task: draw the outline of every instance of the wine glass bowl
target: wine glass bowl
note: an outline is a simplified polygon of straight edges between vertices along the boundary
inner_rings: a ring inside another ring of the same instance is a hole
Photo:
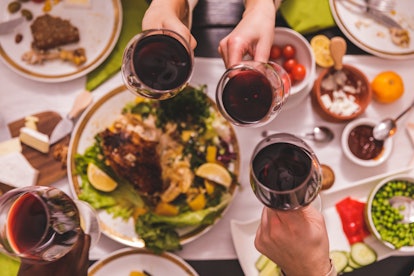
[[[157,99],[161,100],[173,97],[187,86],[192,74],[194,63],[194,54],[188,41],[179,34],[171,30],[163,29],[151,29],[138,34],[131,39],[124,52],[121,69],[123,80],[127,88],[136,95],[152,99]]]
[[[0,250],[13,257],[24,259],[34,263],[38,263],[54,261],[66,255],[77,241],[82,230],[81,225],[81,218],[86,221],[86,225],[94,225],[93,220],[97,221],[96,217],[89,217],[94,214],[86,214],[79,210],[76,203],[67,195],[62,191],[56,188],[43,186],[29,186],[11,190],[1,196],[0,201]],[[95,233],[90,233],[96,238],[96,231],[100,233],[99,228],[93,227],[89,229]]]
[[[226,119],[233,124],[239,126],[256,127],[261,126],[270,122],[278,115],[287,99],[290,91],[290,81],[287,72],[280,66],[273,62],[265,63],[249,60],[228,68],[218,82],[216,93],[216,101],[219,110]]]
[[[268,207],[279,210],[294,210],[311,204],[318,196],[321,186],[322,175],[319,161],[311,148],[301,139],[291,134],[285,133],[278,133],[269,136],[260,141],[255,148],[253,152],[250,164],[250,183],[254,193],[261,202]]]

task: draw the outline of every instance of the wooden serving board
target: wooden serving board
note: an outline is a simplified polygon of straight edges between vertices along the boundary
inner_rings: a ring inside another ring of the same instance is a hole
[[[61,161],[55,159],[53,156],[54,149],[59,145],[69,146],[70,137],[68,134],[66,137],[50,147],[49,152],[46,154],[36,150],[22,143],[22,153],[33,167],[39,171],[38,181],[36,185],[40,185],[47,186],[66,176],[66,168],[63,166]],[[37,130],[42,133],[50,135],[57,124],[62,118],[58,113],[51,111],[47,111],[31,115],[39,119],[37,123]],[[8,127],[12,137],[18,137],[21,129],[25,124],[25,118],[21,119],[8,124]]]

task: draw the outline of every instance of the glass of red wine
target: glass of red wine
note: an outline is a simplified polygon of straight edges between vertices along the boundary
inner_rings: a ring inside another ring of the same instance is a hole
[[[14,257],[37,263],[48,262],[56,260],[68,253],[76,242],[82,230],[87,234],[91,236],[91,246],[96,243],[99,238],[100,234],[99,222],[93,208],[85,202],[79,200],[75,201],[62,191],[56,188],[43,186],[27,186],[29,187],[17,188],[9,191],[0,197],[0,251]]]
[[[235,125],[257,127],[268,123],[278,115],[287,99],[290,91],[290,79],[287,72],[280,66],[273,62],[264,63],[248,60],[227,69],[218,82],[216,93],[216,101],[219,109],[225,118]]]
[[[279,210],[294,210],[308,205],[315,201],[315,204],[320,204],[318,195],[321,188],[322,175],[319,161],[312,149],[301,139],[293,135],[286,133],[277,133],[267,137],[258,143],[253,152],[250,164],[250,181],[253,191],[258,199],[267,207]],[[315,208],[320,209],[320,205]]]
[[[128,44],[124,52],[121,70],[124,82],[128,89],[137,95],[148,98],[161,100],[173,97],[187,86],[193,72],[194,60],[194,54],[188,41],[179,34],[171,30],[163,29],[151,29],[143,32],[135,36]]]

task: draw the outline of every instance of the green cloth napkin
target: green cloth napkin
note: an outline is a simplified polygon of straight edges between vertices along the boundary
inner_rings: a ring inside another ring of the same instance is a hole
[[[284,0],[279,9],[281,14],[292,29],[302,34],[310,33],[325,29],[330,27],[337,26],[332,16],[329,4],[329,0]]]
[[[8,256],[1,253],[0,254],[0,271],[1,269],[0,275],[5,276],[15,276],[19,273],[18,272],[20,264],[19,261],[16,260],[9,257]]]
[[[146,0],[122,0],[123,19],[121,32],[118,41],[113,50],[106,60],[94,70],[87,75],[86,90],[92,91],[120,70],[122,61],[123,52],[127,44],[134,36],[142,31],[141,25],[142,19],[146,10],[148,7]]]

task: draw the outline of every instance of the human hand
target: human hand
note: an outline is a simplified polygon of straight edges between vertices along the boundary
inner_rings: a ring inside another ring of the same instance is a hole
[[[78,240],[73,247],[71,251],[61,258],[53,262],[48,263],[36,264],[22,260],[18,273],[18,276],[34,276],[32,275],[52,276],[56,275],[63,276],[71,276],[75,275],[80,276],[86,276],[88,271],[89,263],[90,236],[82,232],[79,236]]]
[[[254,60],[262,62],[267,62],[269,58],[271,47],[273,43],[276,13],[276,9],[272,0],[268,0],[250,1],[246,0],[246,5],[243,17],[231,33],[221,40],[219,44],[218,50],[224,61],[226,68],[241,62],[245,55],[250,55]]]
[[[308,206],[298,210],[288,211],[279,211],[264,207],[261,218],[261,222],[257,230],[255,241],[255,246],[257,250],[268,257],[280,267],[288,276],[302,275],[306,275],[310,276],[315,275],[327,275],[331,268],[329,253],[329,243],[324,219],[321,213],[311,206]]]
[[[193,37],[187,24],[189,24],[188,20],[190,11],[187,0],[153,0],[148,8],[145,13],[142,22],[142,30],[155,29],[168,29],[174,31],[178,33],[186,39],[189,43],[192,49],[194,50],[197,44],[195,38]]]

